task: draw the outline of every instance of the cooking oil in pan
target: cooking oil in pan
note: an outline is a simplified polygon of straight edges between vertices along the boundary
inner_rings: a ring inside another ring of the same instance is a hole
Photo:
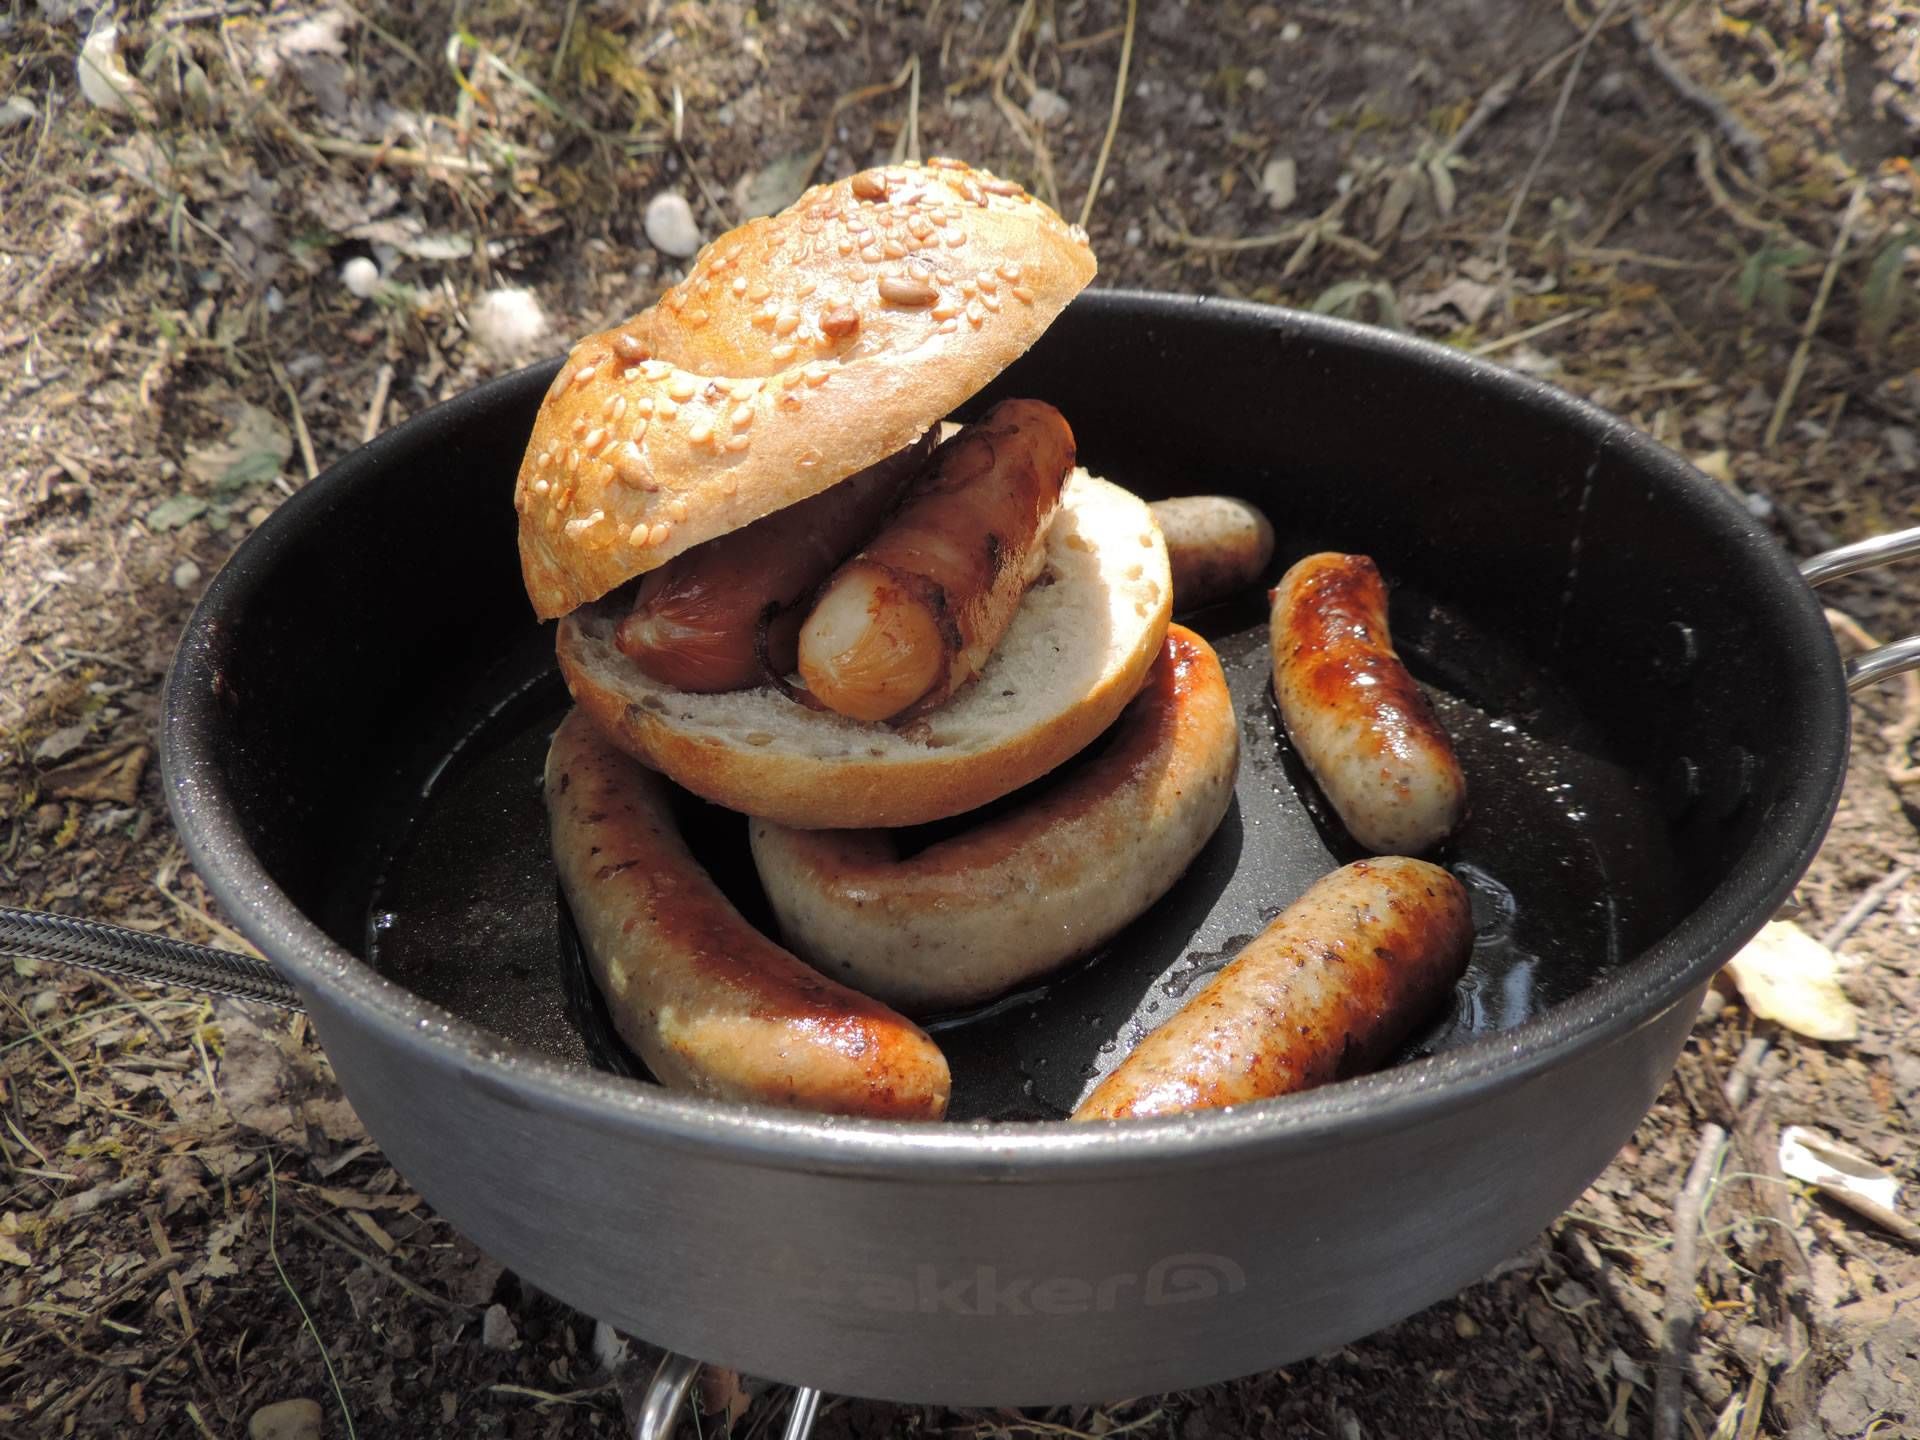
[[[1434,698],[1468,775],[1471,817],[1438,856],[1469,888],[1477,930],[1472,962],[1449,1007],[1412,1037],[1399,1058],[1436,1053],[1532,1019],[1646,946],[1676,915],[1665,829],[1648,785],[1608,763],[1575,709],[1531,667],[1422,596],[1395,592],[1393,624],[1401,651]],[[1171,1015],[1316,878],[1362,854],[1345,835],[1287,744],[1270,695],[1265,609],[1248,604],[1199,618],[1223,662],[1241,721],[1242,759],[1234,803],[1221,827],[1174,890],[1105,949],[1044,983],[973,1012],[929,1019],[955,1074],[951,1118],[1013,1120],[1060,1118],[1149,1030]],[[549,860],[540,779],[546,744],[567,703],[557,679],[537,670],[422,771],[424,794],[415,812],[386,839],[365,932],[371,961],[412,990],[507,1038],[562,1059],[644,1076],[644,1067],[620,1045],[564,915]],[[744,819],[686,796],[679,813],[689,845],[751,922],[772,927],[747,848]],[[937,840],[950,826],[931,826],[906,839],[910,849]]]

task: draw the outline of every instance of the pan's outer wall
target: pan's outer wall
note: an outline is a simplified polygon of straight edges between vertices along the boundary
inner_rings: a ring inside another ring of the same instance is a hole
[[[1123,293],[1079,299],[1001,387],[1054,399],[1073,419],[1086,462],[1150,494],[1230,487],[1262,502],[1290,544],[1312,533],[1373,554],[1557,670],[1630,769],[1679,778],[1671,837],[1690,911],[1666,936],[1571,1002],[1504,1035],[1383,1073],[1228,1115],[1106,1125],[888,1126],[712,1104],[553,1063],[460,1022],[373,973],[353,955],[368,895],[351,844],[425,697],[472,676],[476,653],[533,625],[514,564],[510,480],[551,365],[494,383],[420,415],[301,490],[248,539],[202,597],[169,678],[161,750],[170,803],[193,864],[241,929],[301,990],[350,1099],[399,1170],[472,1239],[544,1291],[645,1337],[761,1375],[898,1400],[1016,1403],[1114,1398],[1202,1382],[1324,1350],[1452,1292],[1521,1247],[1587,1184],[1631,1133],[1673,1064],[1705,981],[1789,893],[1821,841],[1843,777],[1848,714],[1838,659],[1816,603],[1776,545],[1713,484],[1628,427],[1541,385],[1382,332],[1258,307]]]
[[[639,1145],[606,1115],[539,1109],[483,1062],[449,1073],[420,1052],[382,1043],[351,1015],[321,999],[313,1011],[319,1034],[355,1108],[394,1164],[455,1227],[553,1296],[653,1342],[752,1374],[851,1395],[950,1405],[1025,1405],[1105,1401],[1222,1380],[1323,1352],[1450,1296],[1523,1247],[1602,1170],[1663,1085],[1698,1004],[1698,994],[1609,1046],[1435,1119],[1333,1145],[1297,1146],[1284,1133],[1206,1165],[1173,1163],[1119,1174],[902,1178],[896,1181]],[[429,1109],[414,1097],[448,1097]]]

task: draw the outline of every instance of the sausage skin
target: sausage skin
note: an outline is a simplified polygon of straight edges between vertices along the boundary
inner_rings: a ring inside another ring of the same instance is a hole
[[[562,886],[616,1029],[664,1085],[716,1097],[828,1113],[904,1119],[942,1119],[951,1086],[946,1058],[923,1031],[887,1007],[821,976],[753,928],[725,898],[683,844],[669,806],[667,782],[606,743],[577,709],[561,724],[549,751],[544,781],[553,852]]]
[[[1072,432],[1058,411],[1040,401],[1005,400],[939,448],[879,534],[829,580],[800,631],[798,667],[810,693],[828,708],[861,721],[904,720],[938,706],[978,674],[1011,621],[1021,598],[1045,561],[1045,535],[1076,457]]]
[[[1196,633],[1174,625],[1140,692],[1116,722],[1103,750],[1077,772],[1014,808],[902,861],[892,831],[801,831],[759,819],[749,827],[754,859],[788,945],[826,973],[916,1015],[985,1002],[1099,947],[1167,892],[1217,829],[1231,802],[1238,757],[1238,729],[1224,675],[1213,651]]]
[[[1386,587],[1373,561],[1364,556],[1323,553],[1306,557],[1289,569],[1274,592],[1270,623],[1273,687],[1287,735],[1356,843],[1377,854],[1420,854],[1441,843],[1465,818],[1466,783],[1448,736],[1428,700],[1391,647]]]
[[[1388,857],[1349,864],[1316,882],[1174,1016],[1147,1036],[1074,1112],[1073,1120],[1145,1117],[1227,1106],[1311,1088],[1377,1066],[1436,1008],[1465,971],[1474,937],[1468,897],[1460,883],[1441,868],[1415,859]]]
[[[1273,555],[1275,540],[1272,524],[1262,512],[1246,502],[1226,496],[1196,495],[1155,501],[1150,505],[1167,545],[1172,576],[1174,608],[1182,613],[1197,609],[1252,587],[1259,581]]]
[[[876,530],[908,480],[926,463],[935,442],[931,431],[913,445],[811,497],[678,556],[642,579],[632,610],[615,631],[615,645],[649,677],[687,692],[708,693],[748,688],[768,681],[758,648],[757,630],[765,622],[767,661],[776,675],[789,675],[796,665],[798,629],[805,612],[798,608],[841,562]]]

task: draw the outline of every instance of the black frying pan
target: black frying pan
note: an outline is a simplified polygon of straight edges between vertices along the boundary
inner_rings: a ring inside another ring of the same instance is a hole
[[[1816,601],[1785,556],[1719,488],[1625,424],[1548,387],[1420,341],[1262,307],[1109,292],[1080,299],[990,394],[1037,394],[1068,414],[1088,466],[1148,495],[1224,490],[1262,505],[1282,538],[1276,565],[1323,545],[1371,553],[1394,583],[1395,635],[1462,741],[1475,815],[1446,858],[1474,889],[1481,942],[1457,1000],[1388,1071],[1233,1112],[1095,1127],[1055,1121],[1138,1034],[1310,880],[1352,854],[1288,756],[1267,697],[1259,599],[1195,617],[1226,660],[1245,730],[1236,808],[1180,887],[1097,960],[998,1010],[943,1027],[961,1122],[937,1126],[834,1120],[691,1100],[627,1076],[564,943],[535,789],[544,739],[560,710],[547,633],[531,621],[515,565],[510,481],[551,365],[484,386],[383,436],[286,503],[214,580],[186,633],[167,694],[163,757],[174,813],[195,865],[235,920],[298,988],[349,1096],[393,1163],[455,1224],[541,1289],[658,1343],[769,1377],[903,1400],[1020,1403],[1115,1397],[1211,1381],[1331,1347],[1451,1293],[1534,1236],[1612,1158],[1669,1073],[1706,980],[1783,901],[1818,846],[1839,791],[1847,748],[1846,679]],[[750,912],[759,905],[739,821],[688,805],[697,850]]]

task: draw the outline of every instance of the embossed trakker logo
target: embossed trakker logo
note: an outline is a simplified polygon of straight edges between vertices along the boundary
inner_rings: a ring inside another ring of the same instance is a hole
[[[1123,1308],[1177,1305],[1207,1300],[1246,1289],[1247,1279],[1242,1267],[1224,1256],[1201,1253],[1183,1253],[1162,1258],[1143,1271],[1118,1273],[1099,1278],[1005,1274],[993,1265],[978,1265],[961,1274],[930,1264],[918,1265],[911,1276],[868,1274],[857,1277],[853,1290],[855,1300],[866,1308],[892,1313],[951,1314],[969,1316],[1065,1315],[1112,1312]]]

